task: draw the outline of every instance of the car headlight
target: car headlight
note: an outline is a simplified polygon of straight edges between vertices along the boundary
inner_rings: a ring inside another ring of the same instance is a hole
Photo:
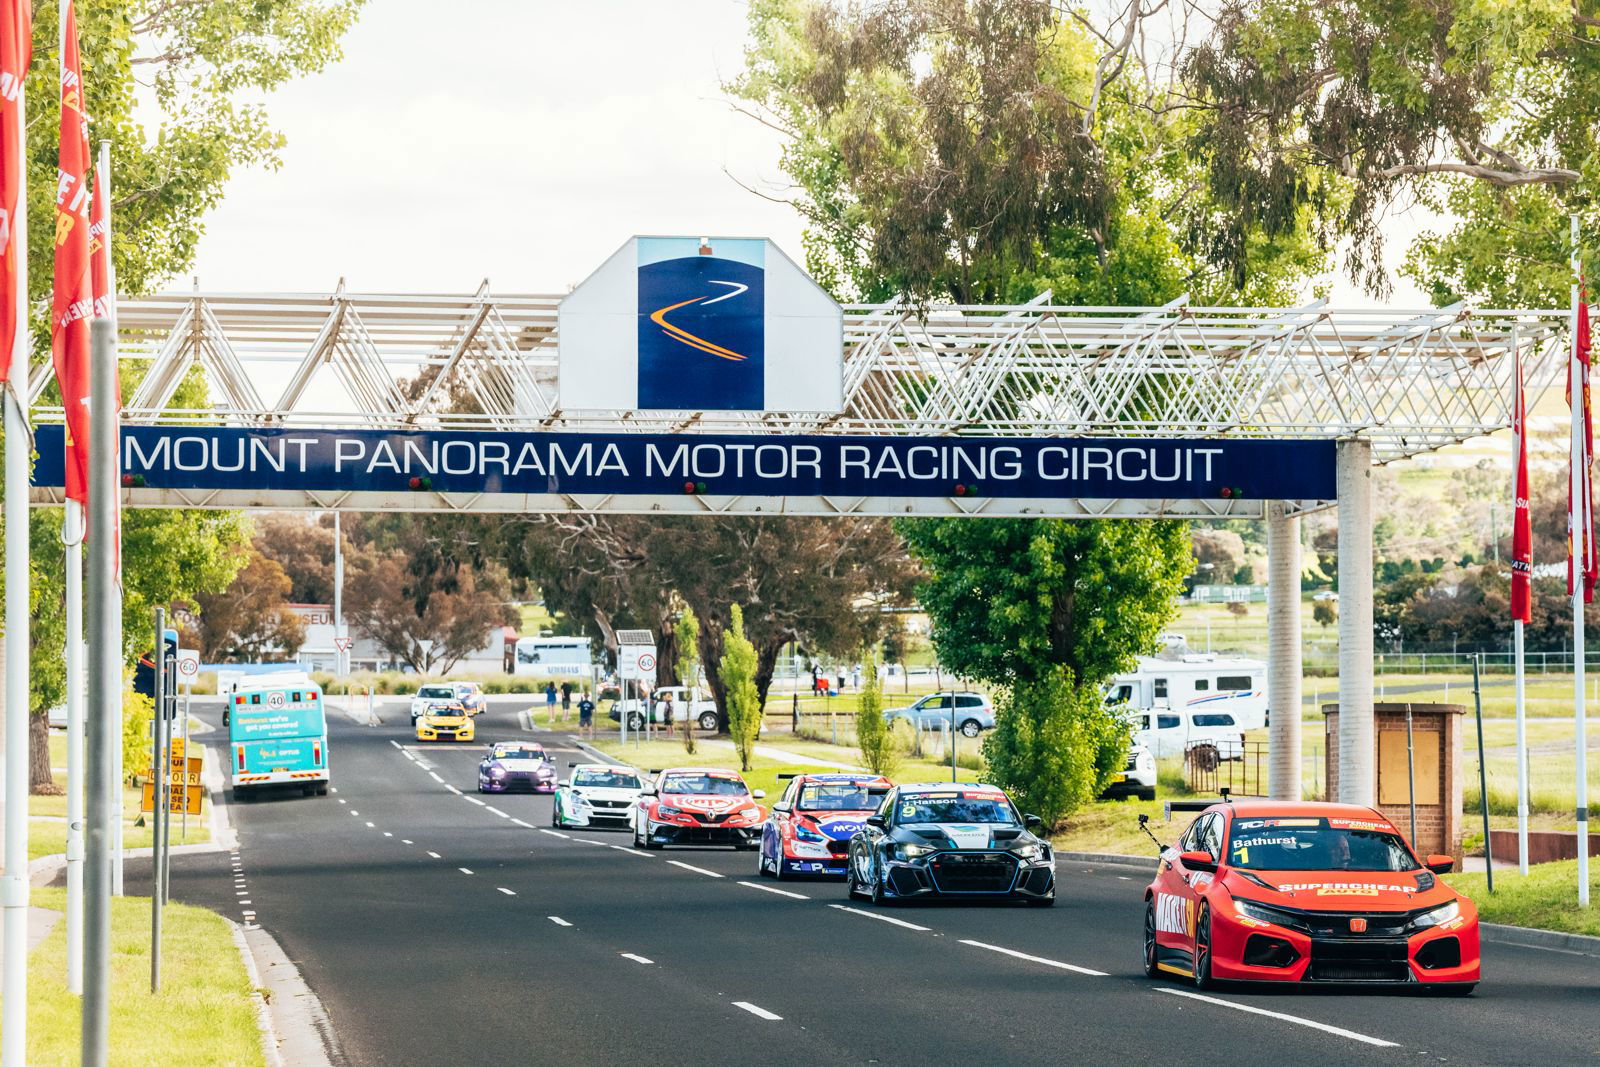
[[[900,858],[908,860],[923,857],[936,851],[935,847],[919,844],[901,844],[896,846],[896,852]]]
[[[824,835],[806,826],[795,824],[793,830],[793,834],[796,840],[813,843],[825,843],[827,839]]]
[[[682,810],[665,806],[657,808],[658,815],[662,817],[676,817],[685,813]]]
[[[1030,843],[1017,846],[1009,850],[1012,854],[1021,858],[1031,860],[1039,858],[1042,853],[1042,847],[1036,843]]]
[[[761,815],[761,809],[757,806],[753,805],[743,809],[738,812],[740,816],[751,819],[759,818]]]
[[[1410,924],[1412,929],[1425,929],[1441,925],[1454,919],[1460,915],[1460,909],[1458,901],[1453,900],[1447,904],[1423,913],[1415,917]]]
[[[491,767],[488,772],[491,777],[497,778],[501,778],[505,776],[506,772],[503,767],[497,765]]]
[[[1280,910],[1246,899],[1235,897],[1233,903],[1235,910],[1242,916],[1259,921],[1291,928],[1298,928],[1299,924],[1294,917]]]

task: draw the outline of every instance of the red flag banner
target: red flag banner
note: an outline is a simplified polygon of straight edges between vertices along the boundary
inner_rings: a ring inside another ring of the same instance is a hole
[[[88,122],[83,103],[83,90],[74,9],[70,1],[67,6],[60,80],[60,140],[55,222],[55,258],[52,331],[52,357],[65,411],[66,433],[65,496],[82,504],[87,502],[88,412],[90,344],[90,323],[94,307],[91,274]]]
[[[1592,602],[1597,582],[1600,578],[1600,553],[1594,539],[1593,444],[1590,371],[1591,367],[1591,325],[1585,290],[1580,289],[1575,337],[1573,343],[1573,356],[1580,387],[1582,441],[1580,461],[1569,477],[1568,594],[1576,592],[1578,577],[1581,573],[1586,602]],[[1569,375],[1567,398],[1570,409],[1574,399]]]
[[[7,381],[18,333],[19,291],[24,250],[19,246],[13,221],[26,206],[20,201],[26,174],[25,133],[22,122],[22,93],[24,76],[31,61],[31,6],[28,0],[0,0],[0,305],[0,385]]]
[[[1511,562],[1511,611],[1513,620],[1525,623],[1532,622],[1531,601],[1531,520],[1529,500],[1530,491],[1528,471],[1525,398],[1520,352],[1514,355],[1513,409],[1512,413],[1514,480],[1514,505]]]

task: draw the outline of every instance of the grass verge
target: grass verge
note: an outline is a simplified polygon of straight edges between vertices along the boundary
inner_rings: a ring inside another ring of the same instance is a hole
[[[1496,893],[1488,893],[1485,873],[1454,873],[1445,879],[1449,886],[1476,902],[1482,921],[1600,937],[1600,909],[1579,910],[1576,905],[1576,859],[1531,866],[1527,878],[1510,871],[1496,871]],[[1600,895],[1600,865],[1591,863],[1591,896]]]
[[[110,1041],[111,1061],[122,1067],[170,1067],[175,1064],[256,1066],[264,1063],[248,977],[226,921],[208,910],[174,903],[168,906],[164,920],[162,993],[153,996],[149,990],[149,898],[113,898]],[[81,1000],[65,990],[65,923],[61,920],[29,960],[27,1061],[35,1066],[79,1063]],[[64,911],[65,890],[33,889],[33,905]]]
[[[1193,812],[1174,812],[1170,824],[1164,820],[1162,800],[1150,801],[1130,800],[1095,801],[1066,818],[1062,829],[1052,836],[1052,843],[1058,850],[1149,857],[1154,867],[1155,846],[1137,825],[1140,812],[1150,816],[1150,831],[1163,843],[1170,844],[1178,838],[1198,814]]]

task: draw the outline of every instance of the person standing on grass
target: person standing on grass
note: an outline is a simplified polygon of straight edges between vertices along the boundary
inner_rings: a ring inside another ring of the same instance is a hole
[[[547,682],[545,690],[545,695],[547,710],[547,715],[549,722],[553,725],[555,722],[555,711],[557,694],[555,686],[553,682]]]
[[[662,699],[661,720],[666,727],[670,730],[674,722],[674,708],[672,694],[670,691],[663,694]]]
[[[579,719],[579,730],[582,735],[591,739],[593,735],[593,715],[595,707],[594,701],[591,699],[589,691],[585,688],[578,703]]]
[[[563,724],[571,720],[573,684],[569,681],[564,681],[560,688],[560,692],[562,711],[562,718]]]
[[[847,678],[843,667],[841,666],[838,671],[837,676],[837,690],[840,694],[845,690]]]

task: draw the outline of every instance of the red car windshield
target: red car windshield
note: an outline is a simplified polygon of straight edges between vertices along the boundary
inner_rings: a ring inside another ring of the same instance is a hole
[[[666,778],[661,787],[661,793],[673,794],[736,796],[745,795],[749,790],[742,780],[736,778],[708,775],[674,775]]]
[[[1246,870],[1319,872],[1396,873],[1419,870],[1419,864],[1398,836],[1390,832],[1331,827],[1326,819],[1243,820],[1235,824],[1228,852],[1230,865]],[[1312,825],[1283,825],[1292,822]]]
[[[867,786],[844,783],[811,783],[802,787],[796,806],[801,811],[864,811],[877,809],[881,797],[870,796]]]

